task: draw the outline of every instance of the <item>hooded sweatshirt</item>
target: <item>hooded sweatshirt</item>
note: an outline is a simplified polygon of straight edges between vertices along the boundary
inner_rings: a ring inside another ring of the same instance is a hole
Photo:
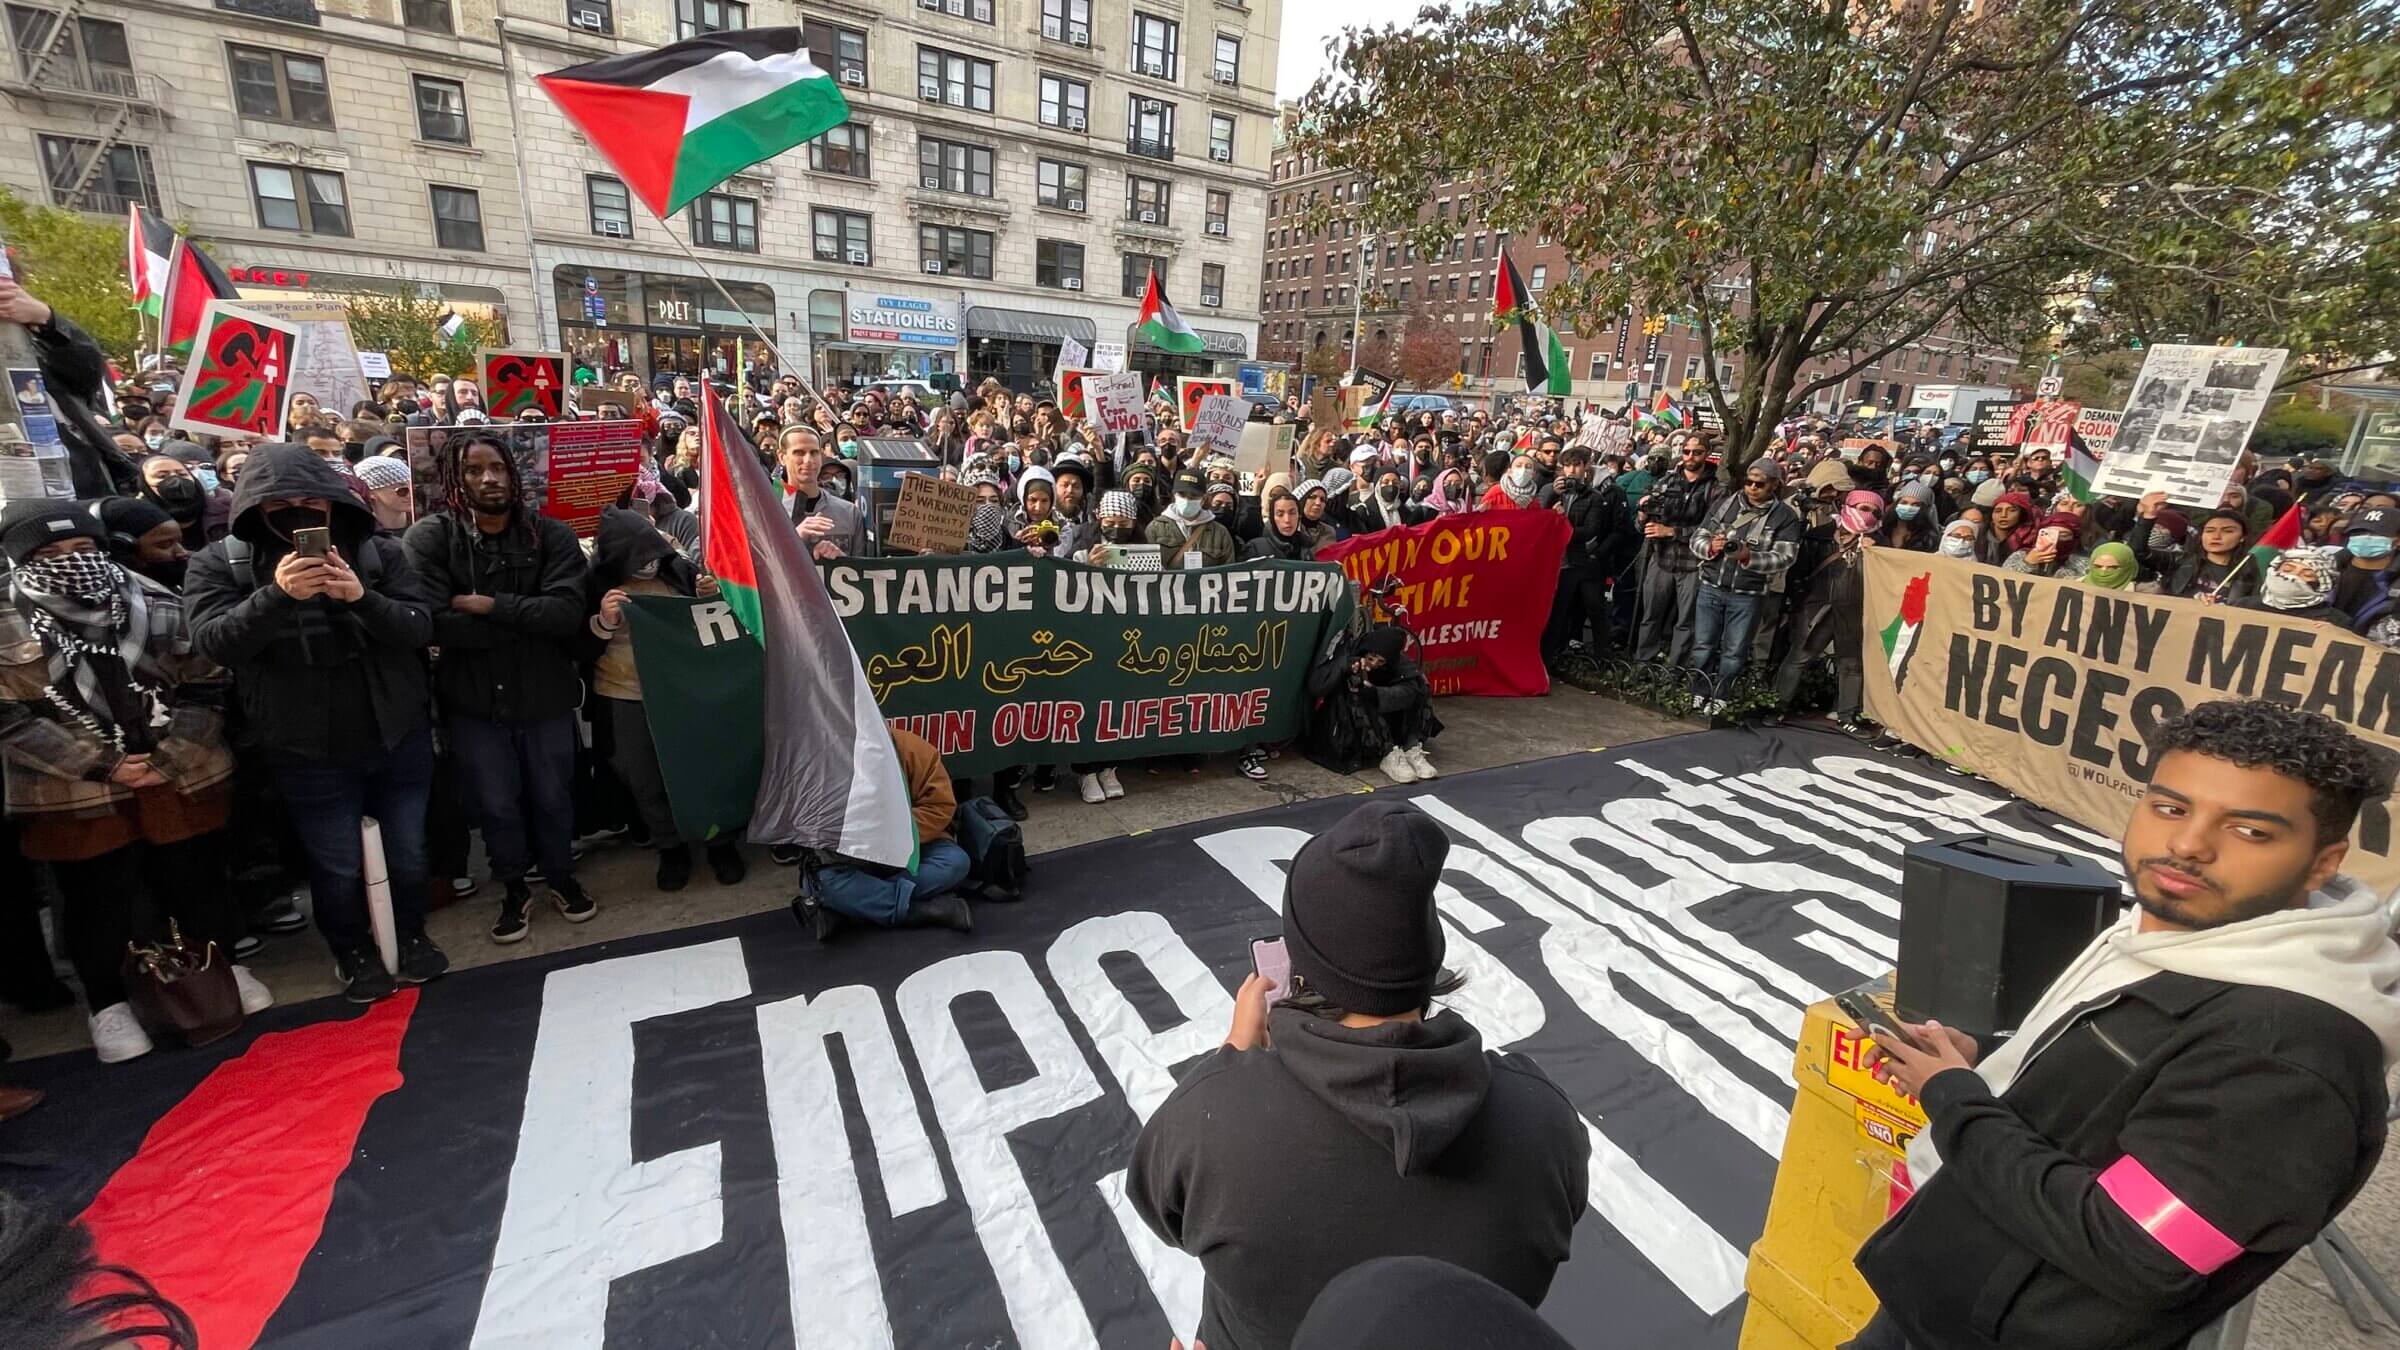
[[[1454,1011],[1354,1030],[1291,1008],[1269,1013],[1270,1047],[1246,1052],[1222,1047],[1190,1069],[1138,1138],[1127,1185],[1130,1202],[1162,1240],[1200,1259],[1207,1278],[1199,1340],[1215,1350],[1285,1350],[1316,1295],[1337,1275],[1364,1260],[1391,1255],[1433,1256],[1482,1275],[1534,1306],[1545,1296],[1587,1201],[1590,1145],[1585,1126],[1563,1093],[1528,1059],[1484,1050],[1478,1031]]]

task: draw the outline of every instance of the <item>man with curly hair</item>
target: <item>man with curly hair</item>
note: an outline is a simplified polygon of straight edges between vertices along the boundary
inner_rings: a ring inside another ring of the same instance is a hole
[[[2123,866],[2137,904],[2053,981],[2008,1043],[1979,1058],[1974,1039],[1930,1021],[1905,1028],[1922,1047],[1877,1044],[1875,1073],[1923,1102],[1930,1124],[1908,1149],[1914,1196],[1861,1248],[1856,1265],[1884,1303],[1852,1350],[1934,1347],[2155,1350],[2177,1347],[2245,1297],[2338,1215],[2371,1173],[2385,1142],[2386,1073],[2400,1058],[2400,953],[2392,905],[2339,872],[2359,810],[2392,792],[2393,760],[2324,716],[2257,699],[2206,703],[2156,729],[2149,785],[2123,835]]]

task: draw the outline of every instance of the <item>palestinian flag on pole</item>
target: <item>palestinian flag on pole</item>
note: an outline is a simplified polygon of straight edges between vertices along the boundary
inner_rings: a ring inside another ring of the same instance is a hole
[[[2096,499],[2094,488],[2100,469],[2100,457],[2080,433],[2069,430],[2068,452],[2062,471],[2064,484],[2076,501],[2088,504]]]
[[[127,268],[129,281],[137,310],[155,321],[162,314],[169,264],[176,239],[175,232],[167,223],[138,203],[129,203]]]
[[[2261,576],[2272,568],[2284,552],[2297,546],[2302,541],[2305,525],[2304,507],[2296,503],[2262,533],[2250,548],[2250,555]]]
[[[160,314],[162,351],[180,357],[189,355],[210,301],[239,299],[238,293],[228,274],[187,236],[176,236],[168,260]]]
[[[1497,326],[1513,322],[1518,326],[1525,384],[1527,393],[1567,396],[1571,391],[1572,370],[1569,355],[1558,333],[1534,319],[1528,293],[1504,250],[1497,261],[1492,286],[1494,300],[1493,321]]]
[[[851,111],[834,78],[812,61],[797,27],[715,32],[651,51],[569,67],[536,77],[546,93],[616,169],[633,194],[662,219],[736,174],[847,121]]]
[[[1154,264],[1149,272],[1134,332],[1136,337],[1159,350],[1177,354],[1196,355],[1204,351],[1204,341],[1185,322],[1165,294],[1163,284]]]
[[[748,833],[754,841],[823,849],[852,860],[916,870],[917,844],[908,786],[897,753],[849,639],[816,569],[754,451],[711,385],[702,381],[701,523],[704,565],[718,578],[721,597],[764,649],[764,759]]]

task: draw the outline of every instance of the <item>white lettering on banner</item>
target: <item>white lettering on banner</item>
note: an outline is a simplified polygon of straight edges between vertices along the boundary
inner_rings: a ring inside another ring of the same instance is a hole
[[[709,601],[693,605],[689,611],[698,643],[704,648],[711,647],[721,642],[739,639],[744,636],[729,604],[722,601]]]
[[[868,986],[849,986],[760,1006],[756,1013],[778,1182],[793,1327],[799,1347],[890,1347],[893,1339],[856,1166],[851,1154],[827,1041],[839,1036],[871,1134],[883,1192],[895,1218],[940,1203],[948,1193],[878,993]]]
[[[555,970],[546,978],[518,1143],[489,1276],[470,1343],[474,1350],[597,1350],[604,1345],[609,1285],[613,1279],[715,1246],[723,1237],[721,1146],[713,1142],[640,1162],[631,1160],[635,1023],[748,997],[751,985],[737,938]]]

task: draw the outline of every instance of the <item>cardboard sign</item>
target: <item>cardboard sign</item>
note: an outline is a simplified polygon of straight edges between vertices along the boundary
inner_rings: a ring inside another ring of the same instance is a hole
[[[1343,405],[1340,391],[1321,383],[1316,388],[1310,400],[1307,421],[1311,431],[1326,430],[1336,428],[1342,423]]]
[[[1061,384],[1063,374],[1066,370],[1089,367],[1090,353],[1081,342],[1071,338],[1062,340],[1059,356],[1053,366],[1052,383],[1055,388]]]
[[[639,419],[645,401],[637,393],[595,385],[579,386],[573,392],[575,406],[583,414],[603,420]]]
[[[215,299],[205,309],[193,347],[193,355],[176,398],[170,429],[203,435],[272,438],[280,433],[291,390],[292,363],[300,339],[298,326],[233,301]]]
[[[1071,422],[1083,420],[1089,415],[1085,382],[1090,377],[1104,375],[1108,372],[1088,368],[1062,367],[1056,374],[1057,401],[1062,417]]]
[[[538,409],[544,416],[555,419],[563,414],[568,383],[564,353],[513,349],[483,349],[477,354],[486,411],[496,420],[512,419],[528,408]]]
[[[1141,377],[1138,371],[1119,371],[1103,375],[1086,375],[1083,386],[1093,422],[1102,432],[1112,434],[1140,431],[1144,409]]]
[[[1177,380],[1179,420],[1181,428],[1188,433],[1192,431],[1202,400],[1213,395],[1238,396],[1238,386],[1234,380],[1215,377],[1178,376]]]
[[[388,380],[392,373],[388,355],[383,352],[362,351],[357,354],[362,374],[368,378],[376,380]]]
[[[883,541],[887,549],[919,554],[955,554],[963,552],[979,500],[976,489],[923,474],[904,474],[894,514]]]
[[[1196,455],[1215,451],[1233,452],[1240,447],[1252,405],[1239,395],[1211,394],[1202,399],[1191,421],[1188,445]]]

